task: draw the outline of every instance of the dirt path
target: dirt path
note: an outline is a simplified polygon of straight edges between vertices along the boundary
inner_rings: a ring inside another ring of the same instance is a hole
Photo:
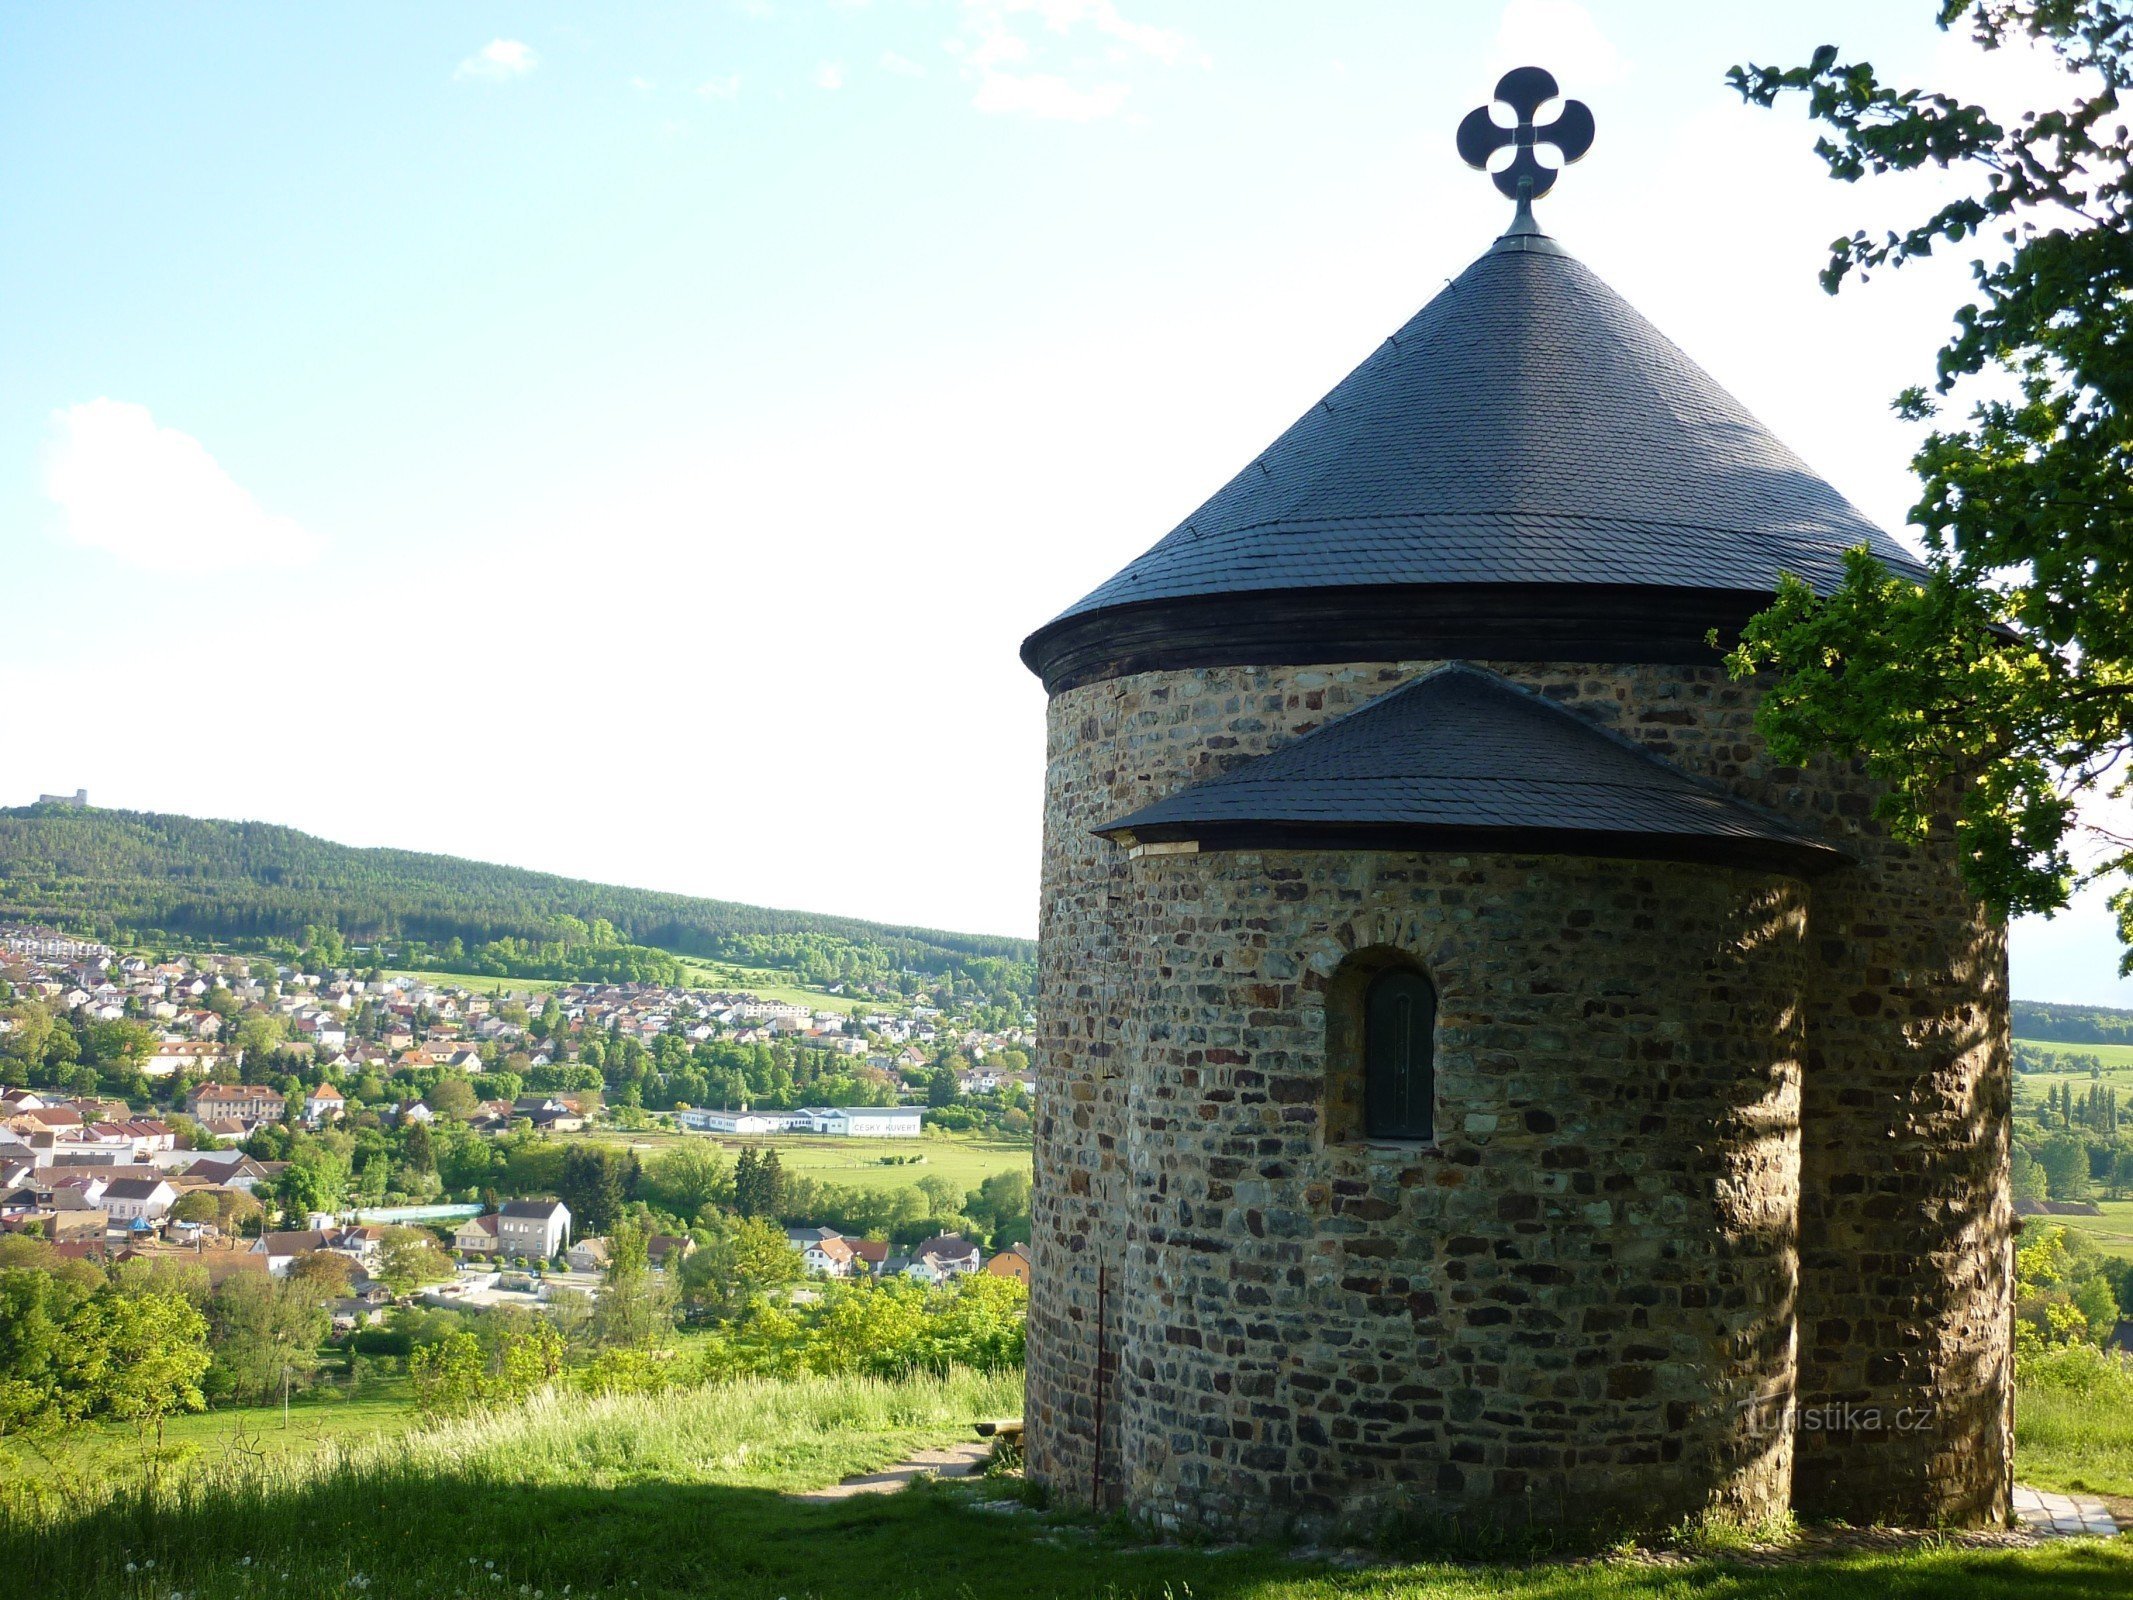
[[[991,1453],[992,1445],[985,1440],[920,1451],[906,1460],[876,1472],[860,1475],[823,1489],[792,1494],[789,1498],[808,1503],[830,1503],[863,1495],[895,1492],[921,1476],[929,1475],[940,1478],[962,1478],[978,1475]]]

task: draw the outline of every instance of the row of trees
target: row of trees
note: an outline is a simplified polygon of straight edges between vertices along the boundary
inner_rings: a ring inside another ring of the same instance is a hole
[[[0,886],[0,918],[52,922],[122,943],[140,943],[142,934],[262,946],[267,940],[353,957],[355,947],[418,942],[430,951],[506,952],[523,957],[549,944],[583,952],[603,921],[611,931],[610,950],[626,946],[787,969],[805,979],[880,982],[910,970],[928,992],[983,993],[1020,1013],[1034,987],[1034,948],[1030,941],[887,925],[590,883],[459,859],[403,851],[354,849],[271,825],[97,809],[39,806],[0,811],[0,856],[10,867]]]

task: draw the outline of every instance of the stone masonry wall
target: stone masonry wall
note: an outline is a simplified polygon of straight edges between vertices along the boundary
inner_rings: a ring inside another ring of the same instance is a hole
[[[1122,1418],[1127,1503],[1165,1522],[1252,1532],[1372,1527],[1390,1515],[1661,1525],[1714,1506],[1757,1517],[1789,1505],[1799,1162],[1799,1005],[1806,893],[1794,880],[1720,868],[1568,858],[1287,853],[1153,857],[1136,864],[1138,1046],[1126,1136],[1138,1242],[1128,1249]],[[1433,1147],[1339,1139],[1323,1116],[1330,1078],[1361,1066],[1325,1060],[1325,987],[1350,951],[1393,948],[1417,958],[1438,988],[1438,1136]]]
[[[1789,770],[1772,763],[1752,730],[1753,690],[1710,668],[1483,663],[1752,800],[1817,826],[1861,860],[1809,887],[1805,949],[1798,1458],[1793,1498],[1802,1509],[1898,1519],[1989,1520],[2004,1510],[2010,1478],[2006,999],[2001,935],[1963,893],[1945,842],[1917,850],[1885,839],[1871,819],[1871,787],[1848,769]],[[1125,1024],[1135,1015],[1136,883],[1126,852],[1087,831],[1141,804],[1257,755],[1435,666],[1434,662],[1144,673],[1063,692],[1050,705],[1039,1014],[1037,1177],[1028,1405],[1031,1474],[1069,1499],[1116,1498],[1131,1468],[1121,1460],[1120,1278],[1138,1241],[1125,1137],[1127,1095],[1140,1069]]]

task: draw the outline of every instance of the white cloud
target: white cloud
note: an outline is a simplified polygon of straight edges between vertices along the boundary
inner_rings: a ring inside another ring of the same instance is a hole
[[[1629,70],[1627,62],[1584,5],[1575,0],[1508,0],[1498,27],[1493,53],[1501,68],[1532,64],[1545,65],[1560,82],[1589,88],[1619,83]]]
[[[62,511],[67,535],[77,544],[109,551],[133,564],[163,570],[304,562],[318,554],[324,542],[288,517],[269,513],[217,463],[197,439],[179,430],[159,426],[145,405],[101,398],[54,413],[55,434],[46,458],[45,490]]]
[[[653,81],[641,76],[633,76],[629,81],[629,86],[638,93],[652,93],[656,87]]]
[[[1148,65],[1211,64],[1186,34],[1178,30],[1134,21],[1121,14],[1113,0],[964,0],[962,33],[947,46],[959,58],[963,76],[976,84],[971,105],[982,113],[1025,115],[1042,119],[1088,122],[1115,116],[1124,109],[1131,89],[1120,81],[1093,82],[1042,69],[1037,57],[1053,41],[1064,43],[1083,35],[1099,45],[1103,65],[1114,70]],[[1052,39],[1039,44],[1020,29],[1030,24]]]
[[[699,85],[695,92],[702,98],[730,101],[736,99],[741,89],[742,80],[739,72],[710,79]]]
[[[880,69],[894,75],[908,77],[922,77],[926,75],[925,68],[920,64],[892,50],[884,53],[879,62]]]
[[[1114,83],[1078,89],[1059,76],[1046,74],[1022,75],[995,72],[984,74],[971,104],[985,114],[1025,114],[1039,119],[1084,122],[1110,117],[1122,109],[1129,93],[1127,86]]]
[[[497,38],[461,62],[454,73],[455,79],[475,79],[498,81],[524,76],[532,72],[538,64],[538,57],[532,48],[523,41]]]
[[[819,64],[812,75],[812,81],[817,88],[826,91],[837,91],[845,86],[845,69],[840,62],[826,61]]]

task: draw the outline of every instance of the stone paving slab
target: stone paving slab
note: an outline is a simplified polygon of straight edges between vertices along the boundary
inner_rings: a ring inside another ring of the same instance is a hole
[[[911,1458],[880,1471],[849,1478],[836,1485],[819,1490],[795,1494],[791,1498],[808,1503],[832,1503],[861,1495],[890,1493],[901,1489],[918,1477],[929,1475],[940,1478],[961,1478],[974,1476],[981,1471],[993,1448],[991,1441],[977,1441],[915,1452]]]
[[[2018,1523],[2025,1529],[2040,1537],[2094,1536],[2115,1537],[2120,1530],[2109,1508],[2095,1497],[2043,1491],[2017,1484],[2013,1492],[2013,1510]]]

